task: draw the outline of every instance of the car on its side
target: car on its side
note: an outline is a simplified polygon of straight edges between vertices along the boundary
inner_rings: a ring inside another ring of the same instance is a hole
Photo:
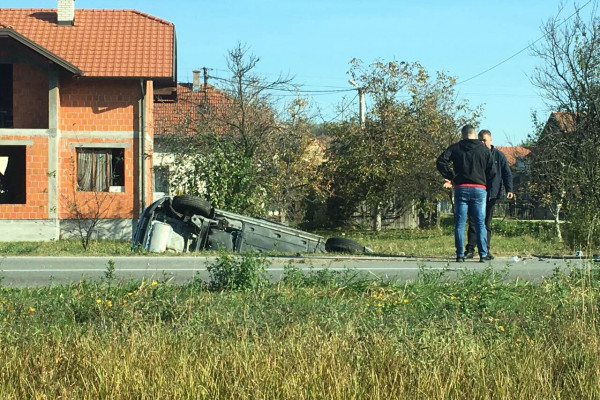
[[[133,248],[142,248],[152,252],[184,252],[208,250],[245,251],[251,250],[290,253],[324,253],[329,252],[360,253],[369,252],[369,249],[350,239],[333,237],[326,240],[323,236],[310,233],[264,219],[249,217],[215,208],[207,201],[198,197],[184,194],[172,197],[165,197],[154,202],[144,210],[133,233]]]

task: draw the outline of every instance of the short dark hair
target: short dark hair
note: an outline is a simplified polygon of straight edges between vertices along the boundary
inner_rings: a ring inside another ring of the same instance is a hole
[[[466,138],[471,134],[475,132],[475,128],[470,124],[467,124],[462,127],[461,132],[463,138]]]
[[[487,135],[491,137],[492,135],[490,131],[486,129],[484,129],[479,131],[478,136],[480,139],[485,135]]]

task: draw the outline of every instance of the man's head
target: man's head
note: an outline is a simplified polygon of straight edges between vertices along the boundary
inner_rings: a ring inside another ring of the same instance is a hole
[[[466,125],[461,128],[462,138],[464,139],[477,139],[477,134],[473,126],[469,124]]]
[[[489,149],[491,149],[492,138],[491,133],[489,130],[484,130],[486,129],[482,130],[478,133],[478,137],[484,144]]]

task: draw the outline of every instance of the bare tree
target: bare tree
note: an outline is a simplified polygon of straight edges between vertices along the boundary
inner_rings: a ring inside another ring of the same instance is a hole
[[[80,191],[77,180],[76,165],[75,159],[71,159],[72,171],[70,175],[69,190],[61,195],[62,206],[67,211],[69,218],[75,222],[76,226],[76,233],[84,250],[88,250],[91,239],[98,236],[98,230],[109,216],[115,200],[115,194],[103,191]]]
[[[301,168],[298,163],[306,149],[310,132],[304,117],[296,113],[306,105],[299,98],[286,108],[278,102],[277,93],[293,94],[292,78],[280,76],[274,80],[268,80],[256,74],[256,67],[261,59],[249,53],[248,47],[238,43],[236,47],[228,53],[227,62],[231,76],[226,78],[214,76],[208,76],[219,88],[221,95],[220,101],[210,101],[200,104],[192,119],[188,119],[167,142],[175,157],[174,169],[172,175],[174,188],[184,188],[187,193],[205,197],[216,207],[256,215],[265,215],[270,209],[277,209],[284,218],[291,204],[296,203],[303,195],[301,188],[307,187],[308,174],[314,171],[310,168]],[[193,135],[188,131],[193,126]]]
[[[596,2],[593,7],[589,20],[584,21],[579,10],[564,20],[560,18],[560,13],[542,26],[544,40],[533,48],[533,52],[543,63],[535,71],[531,79],[541,90],[545,96],[547,104],[556,111],[557,125],[549,124],[535,136],[536,149],[532,167],[532,186],[536,195],[555,205],[559,212],[563,208],[567,222],[569,244],[575,247],[592,245],[600,227],[600,145],[600,20],[596,15]]]

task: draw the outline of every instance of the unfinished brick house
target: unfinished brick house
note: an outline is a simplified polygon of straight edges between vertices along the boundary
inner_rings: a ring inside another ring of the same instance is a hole
[[[176,78],[176,44],[174,24],[134,10],[101,10],[75,9],[73,0],[58,0],[57,9],[0,9],[0,174],[0,240],[48,240],[61,238],[71,231],[76,220],[87,217],[102,219],[109,235],[114,238],[129,238],[138,215],[152,200],[153,98],[155,92],[174,93]]]

